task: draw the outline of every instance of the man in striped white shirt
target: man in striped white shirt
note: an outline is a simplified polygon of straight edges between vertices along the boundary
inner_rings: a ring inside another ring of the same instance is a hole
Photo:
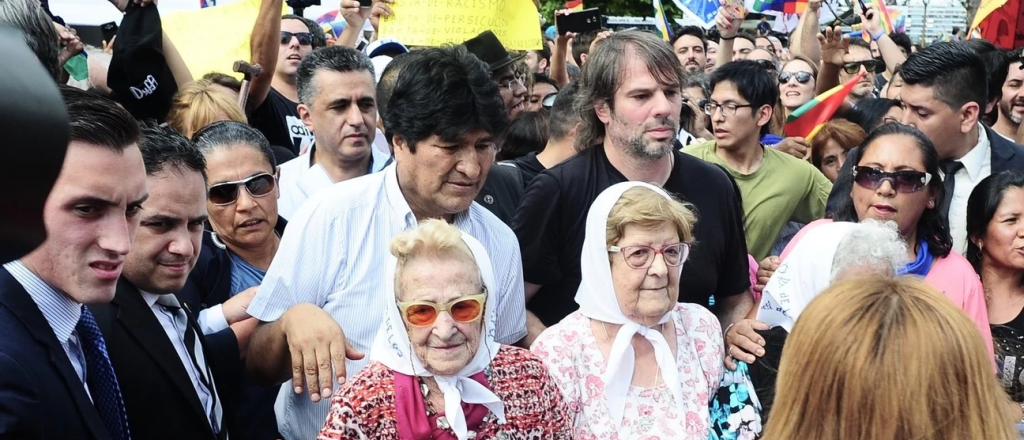
[[[385,315],[385,268],[390,240],[396,234],[427,218],[443,218],[480,240],[488,251],[496,274],[499,320],[495,335],[500,343],[513,344],[525,336],[525,303],[520,255],[517,237],[499,219],[473,201],[484,182],[495,155],[495,138],[508,122],[503,102],[486,66],[463,48],[426,49],[401,72],[385,114],[386,136],[394,147],[396,162],[378,173],[342,182],[313,195],[295,214],[248,313],[261,321],[251,338],[247,364],[257,380],[274,383],[293,381],[283,386],[276,408],[280,433],[287,439],[314,439],[326,417],[335,377],[340,383],[367,365],[367,352]]]

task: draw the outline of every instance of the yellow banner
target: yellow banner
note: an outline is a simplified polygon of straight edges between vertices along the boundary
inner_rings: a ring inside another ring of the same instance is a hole
[[[381,38],[394,38],[408,46],[439,46],[450,43],[458,44],[470,39],[487,30],[493,31],[507,50],[532,50],[541,48],[542,42],[537,8],[531,0],[396,0],[392,7],[394,16],[381,21],[379,31]]]
[[[1007,3],[1007,0],[982,0],[979,6],[971,26],[971,30],[976,29],[984,19],[988,17],[993,12]]]
[[[235,3],[170,14],[162,18],[163,29],[180,53],[193,77],[197,79],[210,72],[219,72],[234,75],[240,79],[242,75],[231,72],[233,63],[238,60],[250,60],[250,36],[259,12],[260,0],[244,0]],[[276,66],[262,66],[264,72],[272,74]]]

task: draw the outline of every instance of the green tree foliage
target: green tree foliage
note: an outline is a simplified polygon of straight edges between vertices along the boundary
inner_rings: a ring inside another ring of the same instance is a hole
[[[603,15],[612,16],[653,17],[653,8],[651,0],[584,0],[584,8],[597,7],[601,9]],[[549,22],[553,22],[553,15],[554,11],[564,8],[565,0],[541,0],[541,11]],[[671,0],[663,0],[663,5],[667,14],[671,19],[682,18],[683,14],[674,4]]]

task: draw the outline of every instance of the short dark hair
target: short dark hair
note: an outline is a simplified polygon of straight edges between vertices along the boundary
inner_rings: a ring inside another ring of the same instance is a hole
[[[872,147],[876,140],[887,136],[902,135],[914,139],[922,155],[925,169],[932,177],[928,187],[936,193],[936,200],[943,200],[944,190],[942,180],[939,176],[939,156],[932,141],[922,132],[911,126],[897,123],[889,123],[881,126],[870,132],[860,148],[851,150],[849,159],[855,167],[864,155],[866,150]],[[940,257],[946,257],[952,249],[952,242],[947,217],[941,213],[937,207],[925,209],[917,223],[917,239],[927,241],[930,255]],[[847,193],[841,199],[834,215],[834,221],[860,222],[851,194]]]
[[[682,36],[687,35],[699,38],[705,51],[707,50],[707,38],[703,29],[697,26],[691,26],[684,26],[677,30],[670,42],[670,44],[673,48],[675,44]]]
[[[752,45],[756,47],[756,37],[748,32],[744,31],[740,31],[736,36],[736,38],[743,39],[750,42],[751,44]]]
[[[163,126],[152,123],[142,124],[140,138],[138,143],[145,166],[147,175],[152,175],[170,168],[180,172],[190,170],[201,174],[205,183],[207,182],[206,165],[205,158],[195,143],[168,126]]]
[[[550,110],[548,125],[548,138],[551,140],[561,140],[566,138],[570,131],[580,123],[579,113],[574,110],[574,102],[579,90],[579,86],[577,82],[573,82],[561,89],[556,97]]]
[[[240,145],[246,145],[259,151],[267,161],[272,171],[277,168],[277,162],[273,150],[268,141],[260,131],[244,123],[233,121],[217,121],[196,132],[193,136],[193,141],[204,157],[215,149]]]
[[[1005,51],[997,47],[990,42],[980,38],[961,42],[980,56],[983,61],[986,70],[988,83],[986,95],[988,101],[998,100],[1002,94],[1002,86],[1007,76],[1010,62]],[[982,105],[983,112],[986,105]]]
[[[543,110],[539,112],[523,112],[516,116],[509,124],[503,136],[495,161],[515,159],[531,152],[540,152],[546,146],[549,134],[548,116]]]
[[[712,93],[718,84],[727,81],[734,85],[742,98],[748,101],[754,111],[766,105],[774,108],[779,99],[779,89],[777,80],[764,68],[754,61],[748,60],[739,60],[724,64],[712,72],[709,81],[709,87]],[[771,124],[765,124],[761,129],[761,135],[768,133]]]
[[[540,49],[530,50],[537,54],[539,59],[547,60],[550,68],[550,59],[552,54],[549,47],[546,43],[546,41],[543,41]]]
[[[28,47],[34,53],[48,73],[52,76],[55,81],[59,81],[63,67],[59,63],[59,37],[53,24],[38,0],[5,0],[0,2],[0,24],[10,26],[21,32]]]
[[[313,36],[311,47],[315,50],[326,46],[326,36],[322,27],[313,20],[300,16],[292,14],[289,14],[282,16],[282,20],[291,19],[302,21],[307,26],[308,30]]]
[[[596,36],[603,30],[596,30],[578,34],[573,38],[571,50],[573,58],[575,61],[577,66],[583,66],[582,55],[585,54],[589,54],[590,47]]]
[[[332,46],[315,50],[303,59],[297,68],[297,92],[300,102],[311,107],[318,92],[314,79],[317,71],[322,70],[341,73],[357,71],[367,71],[372,79],[375,74],[372,62],[365,54],[350,47],[342,46]]]
[[[86,143],[105,148],[119,153],[136,144],[140,135],[140,128],[138,123],[126,110],[110,99],[65,85],[59,85],[60,93],[67,109],[70,122],[70,140]]]
[[[403,137],[411,153],[415,153],[416,145],[434,134],[447,142],[457,142],[466,134],[475,130],[484,130],[497,138],[509,123],[505,105],[496,84],[491,78],[488,65],[472,54],[463,46],[446,46],[439,48],[425,49],[401,70],[388,104],[384,119],[386,140],[393,145],[394,136]]]
[[[849,112],[847,119],[851,122],[855,123],[861,127],[865,132],[870,132],[880,124],[888,111],[894,107],[901,107],[901,103],[895,100],[884,98],[868,98],[862,100],[857,103],[857,107]]]
[[[871,49],[870,43],[863,40],[864,39],[858,38],[850,38],[849,40],[850,46],[854,46],[864,48],[870,51]]]
[[[913,51],[913,44],[910,38],[907,34],[900,32],[893,32],[889,34],[890,39],[900,48],[904,49],[905,53],[909,56]]]
[[[972,239],[985,238],[990,223],[996,211],[1003,200],[1006,190],[1012,188],[1024,188],[1024,170],[1011,169],[987,177],[981,180],[973,190],[968,199],[966,225],[968,240],[968,245],[965,256],[974,267],[977,273],[981,273],[982,252]]]
[[[928,46],[909,56],[906,62],[902,64],[900,74],[906,85],[919,85],[933,89],[933,96],[955,110],[970,102],[978,103],[983,114],[987,103],[988,80],[983,58],[967,45],[957,42],[943,42]]]
[[[241,89],[241,82],[235,77],[219,72],[210,72],[202,76],[201,80],[205,80],[209,82],[235,91],[240,93]]]
[[[418,56],[423,51],[412,51],[407,53],[398,55],[391,60],[384,69],[380,76],[376,89],[377,105],[378,113],[382,120],[387,110],[389,101],[402,69]]]
[[[533,73],[532,75],[534,84],[539,83],[549,84],[557,90],[559,90],[558,84],[554,79],[547,75],[542,73]]]

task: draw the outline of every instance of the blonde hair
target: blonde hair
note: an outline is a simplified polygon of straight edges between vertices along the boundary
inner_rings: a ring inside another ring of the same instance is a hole
[[[981,335],[973,322],[946,297],[917,278],[904,277],[897,279],[865,278],[844,280],[832,286],[811,302],[798,319],[784,349],[777,382],[777,394],[764,440],[910,440],[1017,439],[1011,403],[997,381]]]
[[[191,138],[194,133],[225,116],[230,120],[247,124],[247,119],[243,111],[238,104],[225,94],[215,89],[216,84],[212,80],[203,79],[189,84],[179,90],[173,99],[171,107],[167,116],[167,121],[170,126],[185,136]]]
[[[615,245],[622,237],[623,231],[627,225],[634,224],[644,228],[655,228],[667,223],[672,224],[676,229],[681,241],[687,243],[692,243],[693,239],[692,231],[697,219],[690,206],[671,197],[667,198],[648,188],[642,187],[636,187],[625,191],[611,209],[606,224],[606,239],[609,246]]]
[[[457,228],[440,219],[428,219],[419,223],[417,227],[401,232],[392,239],[389,249],[391,254],[398,260],[395,272],[396,296],[401,288],[400,280],[404,266],[412,259],[420,257],[428,257],[438,259],[462,261],[472,263],[476,268],[476,260],[471,250],[462,238],[462,232]]]

